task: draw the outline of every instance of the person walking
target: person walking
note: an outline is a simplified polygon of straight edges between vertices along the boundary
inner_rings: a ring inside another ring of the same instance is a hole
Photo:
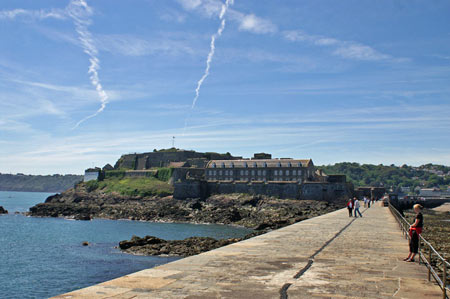
[[[354,217],[357,218],[357,212],[360,216],[361,218],[362,216],[362,215],[360,211],[359,212],[360,204],[357,198],[355,196],[354,203]]]
[[[364,204],[364,208],[368,207],[367,206],[368,199],[364,196],[363,199]]]
[[[404,259],[404,261],[409,262],[415,262],[414,258],[417,253],[418,253],[419,241],[419,237],[422,232],[423,226],[423,216],[421,212],[423,208],[420,204],[414,204],[413,208],[416,214],[416,216],[414,220],[414,223],[410,226],[409,233],[410,238],[409,242],[409,246],[410,250],[408,257]]]
[[[347,208],[349,213],[349,217],[352,217],[352,213],[353,207],[352,199],[350,198],[347,203]]]
[[[372,207],[371,206],[371,199],[368,199],[368,208]]]

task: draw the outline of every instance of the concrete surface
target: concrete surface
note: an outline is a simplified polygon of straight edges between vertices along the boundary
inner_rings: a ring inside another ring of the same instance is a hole
[[[90,287],[58,296],[53,298],[226,298],[392,298],[442,298],[442,294],[438,285],[427,281],[426,267],[417,263],[406,263],[401,260],[408,255],[407,241],[403,238],[397,224],[387,208],[376,205],[364,211],[362,218],[349,218],[346,209],[311,219],[250,239],[195,256],[180,260],[154,268],[145,270]]]

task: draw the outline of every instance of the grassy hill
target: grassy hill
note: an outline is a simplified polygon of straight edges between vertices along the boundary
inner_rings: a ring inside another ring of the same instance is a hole
[[[352,182],[356,187],[361,186],[371,186],[376,187],[381,186],[397,188],[398,187],[410,187],[414,188],[418,186],[424,188],[439,187],[446,190],[450,185],[450,167],[441,165],[428,164],[416,167],[405,165],[399,167],[394,165],[380,165],[364,164],[345,162],[332,165],[320,166],[316,167],[323,170],[327,174],[345,174],[348,181]]]

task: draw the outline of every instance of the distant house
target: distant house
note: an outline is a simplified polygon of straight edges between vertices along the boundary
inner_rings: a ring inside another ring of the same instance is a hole
[[[99,178],[101,171],[101,169],[97,167],[95,168],[90,168],[85,170],[84,178],[83,181],[86,182],[94,180],[96,180]]]
[[[400,190],[402,194],[409,194],[407,193],[411,192],[411,187],[400,187]]]
[[[441,190],[438,188],[422,188],[424,189],[420,189],[420,191],[419,196],[428,197],[432,197],[441,196]]]

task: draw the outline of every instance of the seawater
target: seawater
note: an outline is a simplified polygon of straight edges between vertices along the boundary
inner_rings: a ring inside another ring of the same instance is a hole
[[[130,239],[132,235],[142,236],[151,235],[168,240],[181,239],[193,236],[207,236],[218,238],[241,237],[251,232],[247,229],[221,225],[206,225],[146,222],[122,220],[108,220],[96,219],[89,221],[77,221],[58,218],[41,218],[27,217],[13,212],[27,212],[29,207],[44,201],[51,194],[45,193],[13,192],[0,192],[0,205],[9,211],[9,214],[0,216],[0,298],[46,298],[102,282],[144,269],[153,267],[179,259],[175,257],[156,257],[134,256],[126,254],[115,248],[121,240]],[[90,246],[82,246],[83,241],[88,241]]]

